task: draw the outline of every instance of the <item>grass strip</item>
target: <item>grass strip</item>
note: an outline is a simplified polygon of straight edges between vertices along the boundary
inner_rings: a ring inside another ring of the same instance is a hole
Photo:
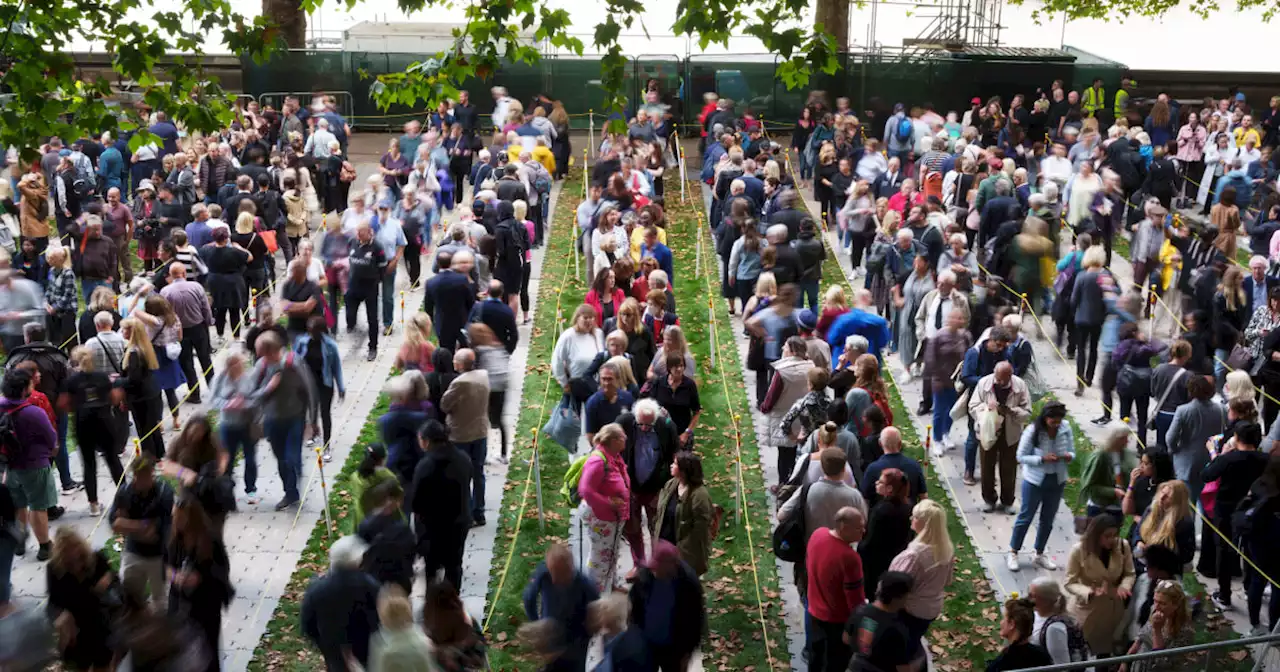
[[[677,282],[674,289],[681,312],[681,322],[698,367],[697,383],[702,412],[694,448],[702,459],[707,485],[714,501],[723,505],[726,511],[720,534],[713,544],[708,573],[701,578],[707,603],[709,636],[702,649],[705,670],[790,670],[790,663],[776,566],[771,548],[769,501],[734,332],[725,301],[719,300],[721,286],[709,235],[703,239],[703,279],[696,275],[697,236],[706,236],[700,221],[700,197],[686,204],[669,197],[667,205],[668,246],[672,249]],[[738,496],[739,454],[746,507]],[[716,367],[711,365],[712,331],[715,327]],[[691,183],[692,193],[701,195],[699,184]],[[735,512],[742,516],[742,526],[735,525]],[[715,326],[711,323],[708,307],[715,312]]]
[[[323,656],[301,632],[300,613],[303,595],[313,579],[328,570],[328,546],[337,538],[354,533],[355,522],[353,513],[354,503],[350,490],[356,469],[362,460],[367,446],[381,441],[377,420],[389,410],[390,397],[380,394],[362,427],[356,442],[337,474],[329,483],[329,505],[337,530],[333,537],[326,534],[324,516],[318,519],[297,564],[248,665],[248,670],[259,671],[263,670],[309,672],[324,667]],[[303,451],[305,460],[309,451]]]
[[[581,275],[574,272],[572,231],[577,206],[581,201],[584,175],[575,169],[562,185],[547,242],[526,365],[523,395],[500,510],[492,524],[499,525],[494,546],[494,564],[490,572],[485,622],[491,668],[496,672],[538,669],[540,662],[516,641],[516,631],[525,620],[522,592],[551,542],[568,542],[571,510],[557,492],[570,462],[568,453],[541,433],[541,428],[560,400],[563,391],[552,376],[550,362],[556,339],[587,291]],[[539,527],[536,492],[532,486],[535,442],[545,510],[545,531]],[[561,312],[565,315],[563,326],[559,322]]]

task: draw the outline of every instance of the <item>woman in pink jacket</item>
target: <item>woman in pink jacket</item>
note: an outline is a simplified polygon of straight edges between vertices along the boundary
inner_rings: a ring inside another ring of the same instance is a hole
[[[1204,163],[1205,145],[1207,138],[1207,128],[1200,122],[1198,113],[1193,112],[1188,115],[1188,122],[1181,127],[1176,137],[1177,147],[1176,157],[1183,171],[1183,192],[1185,198],[1192,199],[1198,188],[1198,183],[1204,172]]]
[[[622,537],[622,530],[630,514],[630,485],[627,467],[621,455],[626,443],[626,436],[621,426],[610,422],[595,434],[596,446],[583,466],[578,488],[582,501],[580,512],[590,547],[587,570],[592,575],[601,594],[612,588],[617,569],[618,548]]]

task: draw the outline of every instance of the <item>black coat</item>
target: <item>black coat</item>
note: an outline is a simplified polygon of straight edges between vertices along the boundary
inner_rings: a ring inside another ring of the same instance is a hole
[[[451,445],[430,448],[419,461],[414,473],[412,493],[411,509],[415,514],[415,530],[420,545],[429,542],[434,535],[470,528],[472,520],[471,514],[470,487],[472,476],[472,465],[470,459],[458,449]]]
[[[788,241],[795,240],[799,237],[800,223],[810,215],[806,212],[795,208],[785,208],[772,213],[769,217],[769,224],[783,224],[787,226],[788,232]]]
[[[776,246],[776,260],[773,272],[780,288],[784,284],[800,282],[803,274],[803,265],[799,254],[796,249],[787,244]]]
[[[348,647],[355,658],[362,663],[367,663],[370,639],[380,626],[376,606],[380,585],[372,576],[359,569],[333,569],[311,582],[303,598],[300,615],[302,631],[322,652],[329,672],[345,672],[348,668],[342,651]]]
[[[514,312],[505,302],[494,300],[487,300],[476,303],[472,310],[471,320],[475,322],[481,322],[490,328],[509,353],[514,353],[519,341],[519,334]]]
[[[39,341],[17,347],[10,353],[5,364],[5,371],[12,370],[17,364],[27,361],[35,362],[41,375],[41,383],[37,389],[45,394],[51,401],[56,402],[59,392],[70,375],[70,368],[67,356],[54,344],[47,341]],[[89,339],[96,335],[95,328]],[[87,310],[85,314],[91,314]]]
[[[444,270],[432,277],[425,285],[423,311],[432,316],[437,335],[444,346],[452,349],[460,331],[464,328],[470,311],[476,300],[476,291],[468,277],[450,270]]]
[[[657,494],[670,478],[670,466],[680,448],[678,431],[670,418],[660,415],[654,425],[654,431],[657,436],[659,456],[653,471],[645,482],[639,482],[635,460],[635,444],[638,432],[635,417],[630,411],[624,411],[616,420],[626,434],[626,445],[622,454],[627,467],[632,485],[632,492],[636,494]]]
[[[796,252],[800,262],[800,272],[799,281],[816,283],[820,281],[822,264],[825,258],[825,246],[814,234],[802,235],[793,243],[792,247]]]
[[[517,200],[529,201],[529,196],[524,184],[514,177],[504,177],[498,180],[495,185],[495,192],[498,198],[509,203],[513,203]]]
[[[357,535],[370,546],[364,555],[363,568],[381,584],[395,583],[411,589],[413,581],[413,566],[416,555],[417,542],[414,534],[398,513],[390,515],[370,515],[358,526]]]

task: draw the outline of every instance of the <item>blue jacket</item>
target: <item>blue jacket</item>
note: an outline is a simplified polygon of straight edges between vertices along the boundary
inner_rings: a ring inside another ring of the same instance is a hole
[[[652,257],[657,260],[660,268],[667,274],[669,283],[673,288],[675,277],[673,271],[673,256],[669,247],[659,242],[652,248],[642,244],[641,249],[641,259],[648,257]]]
[[[709,142],[703,161],[700,179],[704,181],[709,181],[715,176],[715,169],[719,162],[721,156],[725,155],[726,151],[721,142]]]
[[[1072,432],[1070,423],[1063,422],[1060,426],[1055,438],[1051,438],[1046,434],[1040,434],[1037,438],[1037,425],[1034,423],[1024,429],[1020,439],[1017,454],[1017,460],[1022,466],[1023,479],[1035,486],[1041,485],[1046,475],[1055,475],[1059,487],[1067,483],[1069,462],[1064,460],[1053,462],[1044,462],[1044,457],[1051,453],[1061,456],[1075,457]]]
[[[534,621],[549,618],[559,625],[566,644],[589,642],[591,636],[587,627],[587,606],[601,597],[593,582],[583,572],[576,572],[571,582],[566,586],[555,585],[544,563],[540,564],[523,592],[523,603],[527,620]]]
[[[322,383],[325,387],[336,388],[340,395],[345,396],[345,386],[342,373],[341,358],[336,342],[332,337],[325,335],[322,342],[323,364]],[[304,357],[307,345],[312,337],[308,332],[297,337],[294,344],[294,352],[299,358]]]
[[[98,175],[102,177],[105,185],[104,191],[111,188],[124,189],[124,181],[126,173],[124,160],[119,150],[112,146],[106,148],[99,157],[98,168]]]
[[[419,460],[423,453],[418,441],[419,430],[431,417],[421,410],[404,407],[393,403],[387,413],[378,419],[381,437],[387,449],[387,459],[386,466],[400,478],[401,483],[411,483]]]
[[[851,335],[860,335],[866,338],[869,344],[869,352],[875,354],[879,361],[881,353],[890,341],[891,336],[887,320],[882,317],[859,309],[855,309],[841,315],[830,326],[827,333],[827,340],[831,347],[833,364],[839,360],[844,348],[845,340]]]
[[[1252,181],[1245,170],[1232,170],[1223,175],[1220,179],[1214,195],[1214,203],[1219,202],[1224,189],[1229,186],[1234,188],[1236,195],[1235,203],[1247,206],[1252,197]]]
[[[993,352],[987,349],[984,341],[972,347],[965,353],[961,370],[960,378],[967,389],[974,390],[980,379],[993,373],[997,364],[1009,359],[1009,348]]]

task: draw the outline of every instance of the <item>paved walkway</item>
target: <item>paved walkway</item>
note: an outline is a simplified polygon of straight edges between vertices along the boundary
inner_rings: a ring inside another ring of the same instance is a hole
[[[1052,573],[1030,565],[1037,525],[1029,530],[1022,549],[1020,571],[1012,572],[1006,568],[1006,557],[1016,514],[983,513],[980,486],[965,486],[961,479],[963,471],[963,446],[968,430],[964,421],[954,424],[950,435],[956,448],[931,462],[947,486],[947,493],[959,511],[991,582],[1001,599],[1014,591],[1025,595],[1031,580],[1046,574],[1063,583],[1070,548],[1076,541],[1070,503],[1063,501],[1055,518],[1045,554],[1061,567]],[[1065,354],[1055,350],[1050,340],[1057,331],[1051,320],[1041,317],[1046,335],[1040,339],[1036,322],[1028,315],[1024,318],[1023,333],[1031,340],[1037,364],[1049,389],[1066,407],[1069,415],[1094,446],[1102,446],[1108,429],[1089,422],[1103,413],[1099,383],[1087,389],[1083,397],[1074,396],[1076,385],[1075,361],[1064,359]],[[913,414],[922,398],[919,380],[908,383],[905,370],[899,356],[887,356],[888,372],[898,383],[905,404],[912,413],[911,419],[923,438],[932,418]],[[1240,581],[1233,586],[1233,609],[1223,613],[1232,627],[1239,634],[1247,634],[1249,626],[1245,609],[1246,599]],[[1110,269],[1122,286],[1131,287],[1133,274],[1130,261],[1114,254]],[[1167,312],[1158,309],[1155,337],[1170,343],[1174,326]],[[836,254],[847,277],[853,275],[848,255]],[[1218,584],[1202,576],[1196,576],[1208,592]],[[818,205],[806,195],[806,205],[814,212]],[[836,249],[835,233],[829,233],[828,242]],[[1154,433],[1149,431],[1146,440],[1154,444]],[[1100,380],[1102,363],[1100,361],[1096,380]],[[1021,475],[1016,495],[1020,496]],[[1111,414],[1118,417],[1118,408]]]
[[[223,616],[222,668],[236,672],[245,669],[270,619],[317,521],[322,517],[327,493],[322,493],[314,452],[304,449],[302,480],[304,500],[299,508],[277,513],[272,508],[283,496],[283,488],[268,444],[263,440],[257,449],[259,503],[249,506],[243,494],[243,459],[235,468],[239,511],[231,516],[225,532],[237,596]],[[392,369],[395,355],[403,339],[400,297],[396,297],[394,333],[381,338],[376,361],[366,362],[367,342],[363,315],[359,318],[356,335],[343,331],[337,336],[348,393],[344,402],[335,402],[332,447],[333,461],[323,466],[329,484],[348,456]],[[114,543],[107,520],[90,516],[84,490],[60,498],[68,513],[50,527],[71,525],[88,537],[95,548]],[[11,576],[16,602],[33,606],[42,602],[46,595],[44,563],[35,562],[34,540],[24,558],[16,558]],[[420,308],[422,299],[421,287],[410,289],[406,271],[398,272],[397,288],[405,290],[404,307],[410,316]],[[116,488],[103,466],[98,467],[99,501],[109,506]],[[210,396],[206,391],[202,404],[183,404],[181,417],[207,412]],[[357,165],[359,183],[376,171],[377,163],[361,163]],[[490,486],[491,499],[487,506],[496,509],[501,490],[501,482]],[[215,367],[220,368],[233,341],[229,340],[215,355]],[[81,460],[73,455],[70,466],[74,477],[81,479]],[[286,277],[281,254],[277,256],[277,278]],[[166,416],[164,432],[166,443],[174,436]],[[478,546],[484,543],[483,527],[473,537]],[[509,395],[509,410],[517,407],[518,395]],[[429,265],[425,265],[423,283],[430,274]],[[481,601],[485,581],[480,581]],[[490,527],[488,548],[492,549]]]

